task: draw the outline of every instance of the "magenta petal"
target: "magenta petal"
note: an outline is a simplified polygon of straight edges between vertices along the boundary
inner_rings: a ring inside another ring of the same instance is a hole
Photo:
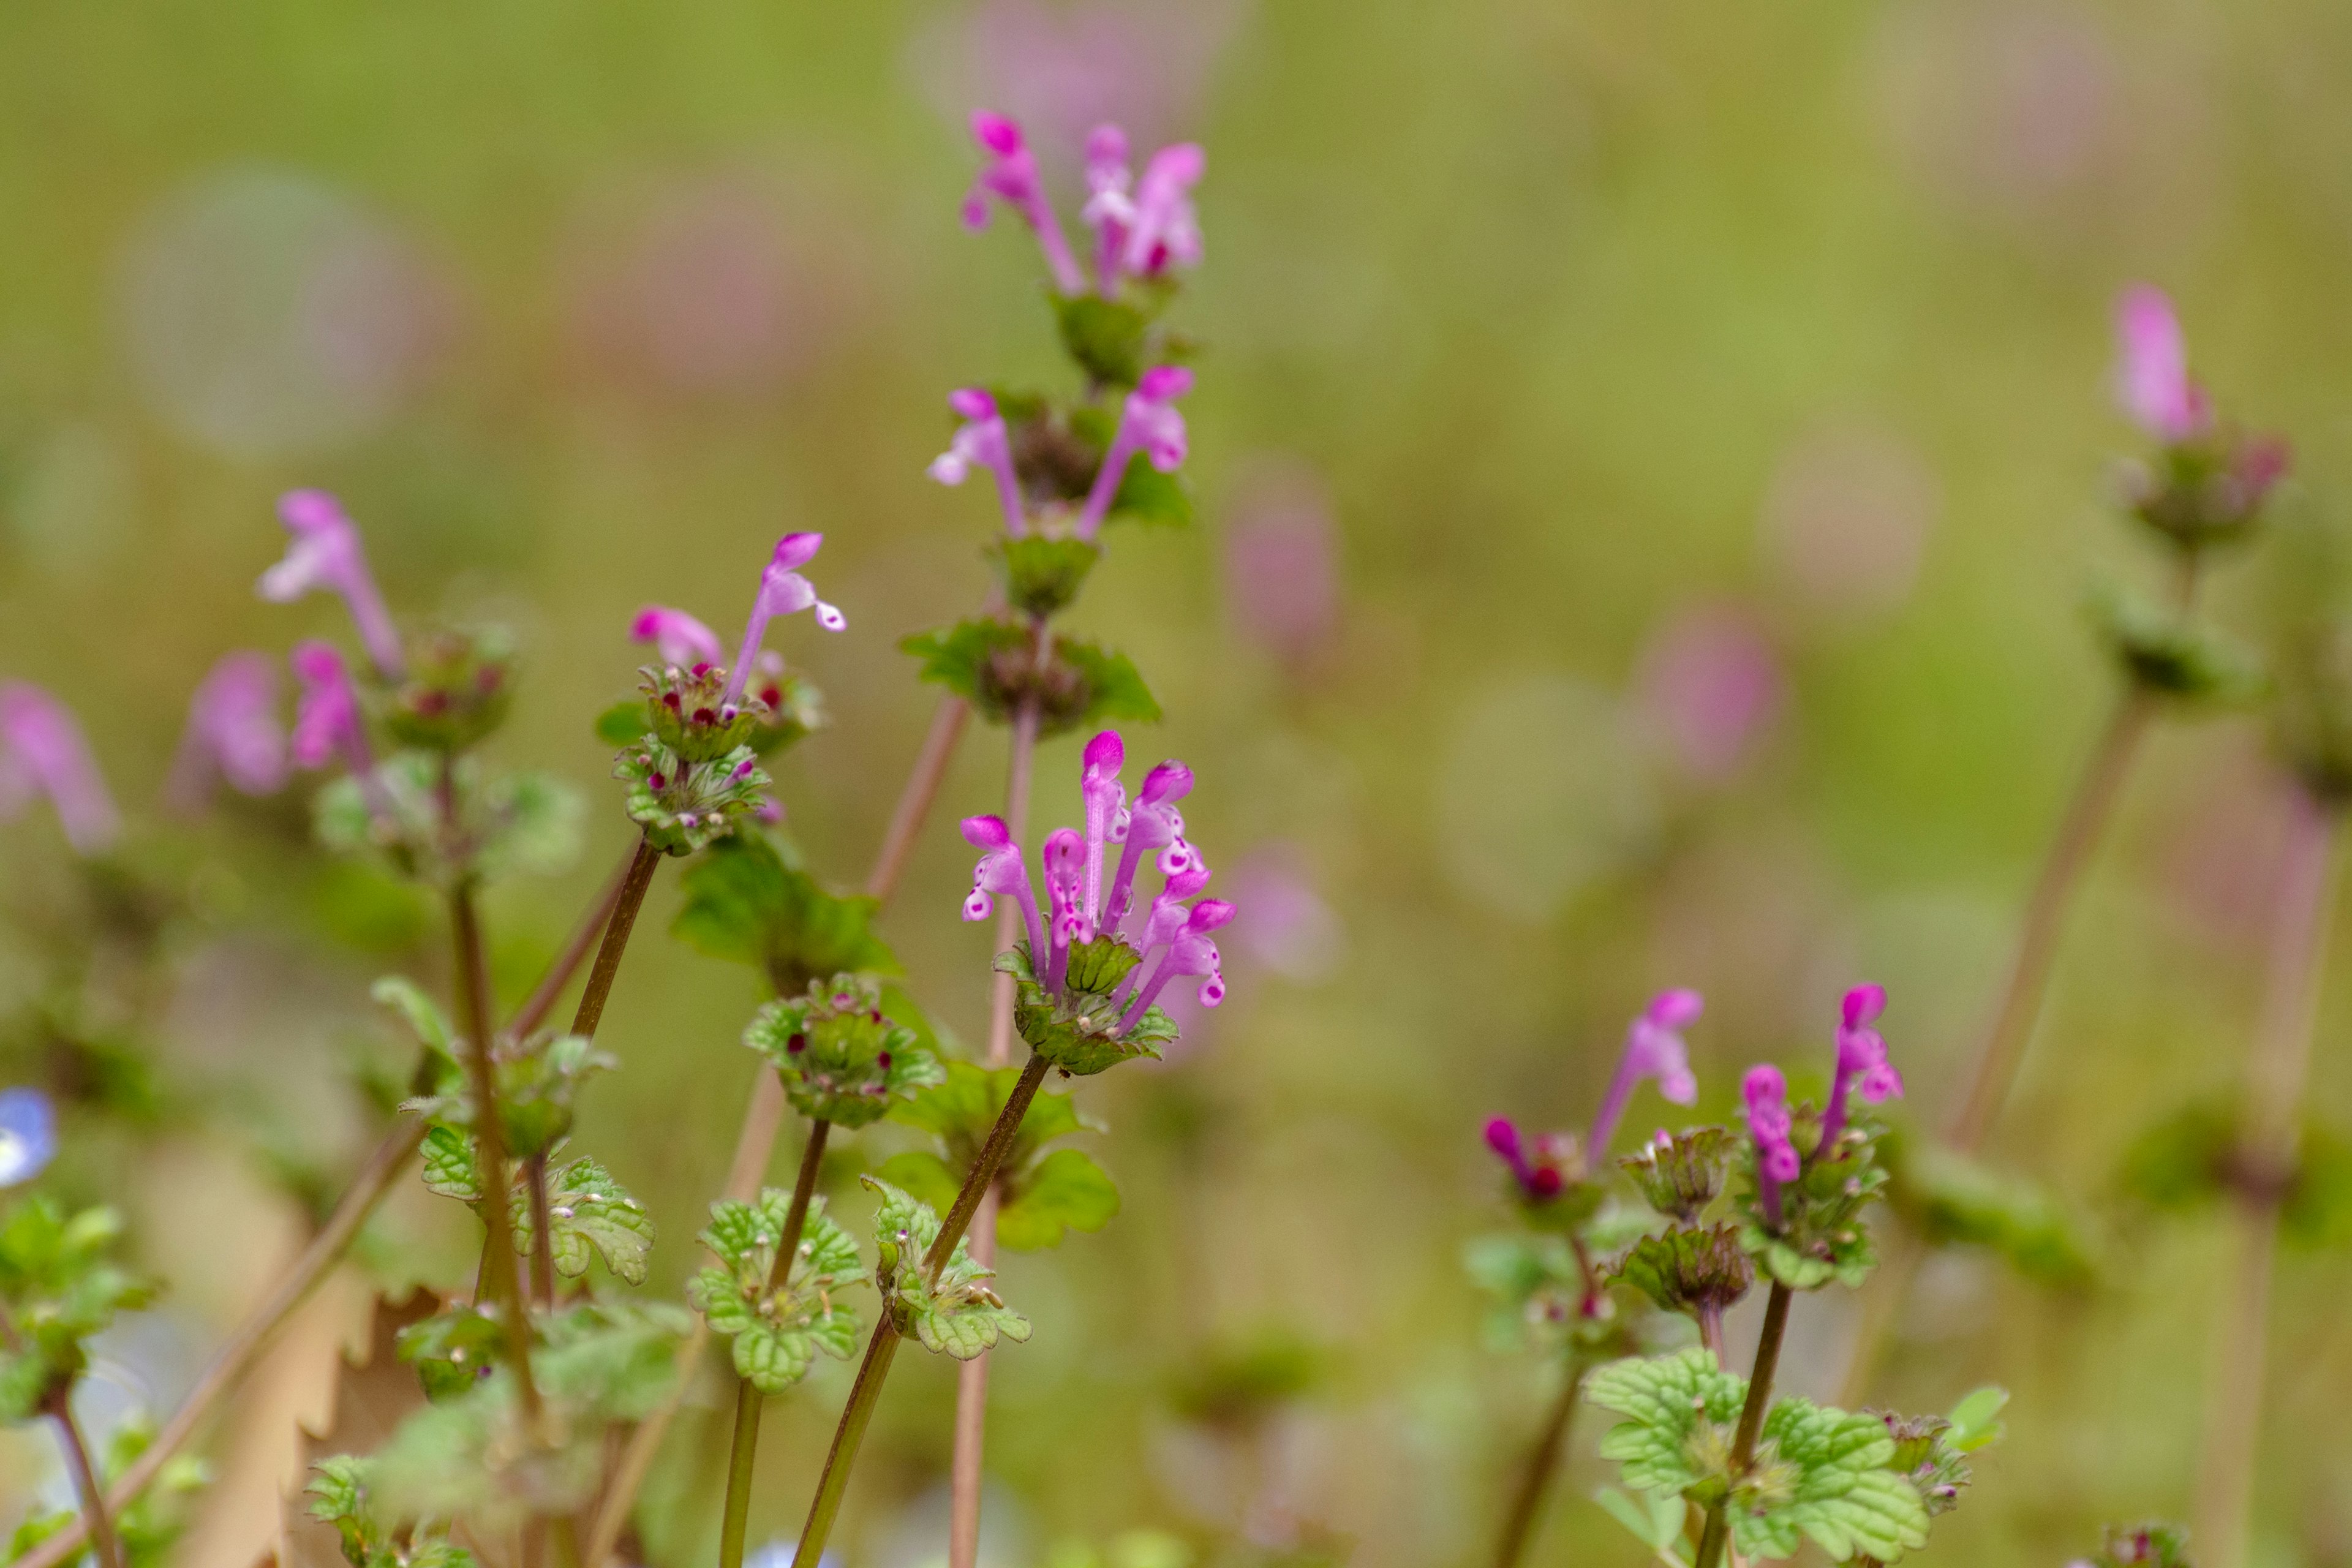
[[[1011,843],[1008,825],[1000,817],[991,814],[964,818],[960,825],[961,835],[973,847],[986,850],[1001,850]]]
[[[1703,1013],[1704,1003],[1700,993],[1685,988],[1676,988],[1662,993],[1650,1004],[1646,1016],[1652,1023],[1670,1030],[1680,1029],[1696,1021]]]
[[[1873,1022],[1883,1014],[1886,1001],[1885,987],[1875,984],[1864,984],[1850,989],[1843,999],[1843,1019],[1846,1028],[1856,1028]]]
[[[1174,365],[1160,365],[1146,371],[1138,384],[1137,392],[1148,400],[1164,402],[1186,395],[1192,389],[1193,374],[1187,367]]]
[[[1116,773],[1124,766],[1124,740],[1117,731],[1107,730],[1099,732],[1090,739],[1083,754],[1083,766],[1087,771],[1098,776]]]

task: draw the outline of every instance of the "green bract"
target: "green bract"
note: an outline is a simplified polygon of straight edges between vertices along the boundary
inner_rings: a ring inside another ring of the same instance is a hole
[[[1723,1190],[1732,1157],[1738,1146],[1738,1140],[1724,1127],[1711,1126],[1692,1129],[1645,1144],[1636,1153],[1618,1159],[1619,1167],[1628,1173],[1652,1208],[1687,1226],[1697,1221]]]
[[[2247,700],[2262,693],[2266,679],[2260,662],[2252,653],[2184,614],[2116,583],[2102,584],[2090,597],[2089,611],[2095,623],[2134,683],[2166,696],[2221,702]]]
[[[856,1312],[835,1299],[836,1293],[869,1280],[853,1239],[824,1212],[824,1198],[812,1199],[789,1280],[781,1289],[772,1286],[776,1254],[793,1196],[782,1189],[768,1188],[754,1205],[725,1200],[711,1205],[712,1222],[699,1238],[723,1263],[701,1269],[688,1286],[689,1298],[717,1332],[730,1339],[735,1371],[764,1393],[777,1394],[803,1378],[819,1351],[847,1360],[855,1352],[860,1325]]]
[[[0,1349],[0,1420],[23,1421],[37,1414],[46,1400],[62,1394],[88,1364],[83,1341],[110,1324],[119,1311],[142,1306],[156,1294],[153,1285],[110,1261],[108,1255],[121,1231],[121,1217],[110,1208],[88,1208],[69,1216],[47,1196],[21,1200],[0,1223],[0,1309],[11,1329]]]
[[[900,641],[901,649],[922,659],[921,679],[944,685],[992,721],[1005,722],[1024,700],[1034,699],[1040,710],[1040,736],[1052,736],[1081,726],[1118,720],[1158,721],[1160,707],[1126,655],[1069,637],[1052,636],[1041,664],[1034,633],[1026,626],[1007,620],[974,617],[942,631],[917,634]]]
[[[618,752],[613,775],[628,786],[625,798],[626,814],[643,828],[646,841],[667,854],[688,855],[733,833],[738,820],[755,809],[772,781],[759,766],[751,746],[740,746],[712,760],[689,763],[650,734]]]
[[[578,1092],[591,1078],[618,1067],[617,1058],[597,1048],[588,1037],[540,1033],[520,1041],[502,1037],[493,1046],[491,1069],[507,1150],[519,1160],[551,1151],[571,1131]],[[477,1112],[470,1085],[463,1077],[446,1077],[440,1091],[404,1101],[402,1108],[434,1121],[471,1128]]]
[[[861,1180],[883,1197],[877,1218],[877,1282],[896,1328],[933,1352],[969,1361],[993,1347],[1001,1338],[1024,1342],[1032,1333],[1029,1321],[1007,1308],[986,1283],[994,1274],[970,1258],[968,1238],[961,1238],[934,1279],[925,1279],[923,1257],[940,1233],[941,1222],[934,1209],[887,1183],[869,1176]]]
[[[1705,1227],[1678,1227],[1637,1241],[1610,1269],[1611,1278],[1639,1289],[1662,1310],[1696,1316],[1705,1309],[1724,1310],[1745,1295],[1752,1283],[1753,1271],[1736,1226],[1721,1225]]]
[[[709,763],[750,743],[770,716],[765,702],[749,693],[731,703],[723,700],[730,672],[722,666],[698,665],[689,671],[673,666],[646,666],[640,668],[640,688],[645,693],[646,725],[658,742],[689,763]]]
[[[1045,1143],[1083,1131],[1106,1130],[1079,1112],[1067,1096],[1040,1094],[1033,1101],[999,1167],[996,1241],[1014,1250],[1037,1250],[1058,1246],[1068,1230],[1098,1231],[1119,1211],[1119,1194],[1109,1177],[1088,1155],[1076,1149],[1045,1150]],[[892,1110],[892,1120],[921,1128],[940,1141],[941,1153],[910,1150],[884,1162],[879,1175],[935,1208],[950,1206],[1021,1073],[1017,1068],[987,1069],[967,1062],[947,1062],[943,1079]]]
[[[1126,999],[1113,1000],[1113,992],[1142,958],[1135,949],[1116,936],[1107,935],[1070,945],[1066,986],[1060,998],[1047,992],[1035,976],[1025,945],[998,955],[993,967],[1017,980],[1015,1025],[1026,1044],[1051,1065],[1072,1076],[1092,1076],[1128,1059],[1160,1057],[1159,1047],[1178,1038],[1176,1026],[1156,1005],[1123,1034],[1116,1033]]]
[[[1927,1542],[1929,1514],[1917,1489],[1890,1468],[1897,1446],[1878,1416],[1850,1414],[1794,1398],[1777,1399],[1765,1415],[1753,1460],[1743,1474],[1731,1473],[1732,1437],[1747,1392],[1747,1381],[1719,1369],[1711,1352],[1699,1348],[1665,1357],[1619,1362],[1592,1373],[1584,1390],[1591,1404],[1627,1416],[1602,1439],[1601,1454],[1620,1463],[1626,1485],[1653,1496],[1679,1496],[1702,1507],[1724,1504],[1735,1548],[1748,1557],[1786,1558],[1808,1537],[1837,1562],[1865,1554],[1887,1563]]]
[[[478,759],[461,756],[446,766],[450,797],[455,803],[456,831],[445,826],[442,798],[446,757],[436,752],[408,749],[379,762],[363,789],[361,780],[344,775],[320,791],[313,803],[316,833],[324,847],[343,854],[371,848],[382,851],[403,875],[444,884],[460,876],[495,881],[518,874],[549,875],[565,869],[578,852],[584,810],[578,794],[554,775],[529,771],[487,778]]]
[[[853,1128],[866,1125],[887,1113],[894,1100],[941,1079],[938,1059],[918,1045],[914,1029],[890,1019],[881,1011],[879,984],[868,977],[842,973],[823,984],[813,982],[804,994],[766,1004],[743,1033],[743,1044],[765,1057],[777,1070],[788,1099],[805,1116]]]
[[[484,739],[502,722],[510,705],[514,640],[503,627],[489,626],[469,629],[445,629],[408,638],[405,648],[410,665],[404,680],[383,695],[378,712],[385,731],[400,745],[445,753],[460,752]]]
[[[794,995],[819,979],[844,973],[896,975],[900,970],[889,949],[870,929],[877,900],[866,897],[832,895],[795,863],[767,833],[745,830],[719,842],[687,868],[680,884],[685,901],[671,928],[671,933],[713,957],[754,964],[764,971],[778,995]]]
[[[1793,1289],[1813,1290],[1834,1280],[1850,1288],[1859,1286],[1875,1264],[1875,1252],[1862,1215],[1868,1204],[1882,1195],[1889,1176],[1877,1159],[1877,1143],[1885,1130],[1875,1123],[1857,1119],[1844,1129],[1833,1152],[1809,1153],[1799,1178],[1780,1185],[1781,1219],[1778,1226],[1766,1224],[1753,1184],[1739,1198],[1742,1243],[1768,1276]],[[1801,1152],[1819,1137],[1820,1119],[1811,1108],[1799,1110],[1793,1140]]]
[[[1030,534],[992,541],[985,552],[997,570],[1013,608],[1039,620],[1053,616],[1072,602],[1102,553],[1099,545],[1072,537]]]

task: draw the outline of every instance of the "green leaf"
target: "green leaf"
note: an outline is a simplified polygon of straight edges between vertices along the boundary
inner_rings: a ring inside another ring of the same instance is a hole
[[[586,807],[580,792],[551,773],[525,772],[497,778],[483,792],[483,821],[477,828],[476,873],[488,881],[514,875],[554,875],[569,868],[580,854]]]
[[[1611,1277],[1638,1289],[1662,1310],[1697,1317],[1706,1309],[1725,1310],[1747,1294],[1754,1274],[1736,1227],[1726,1225],[1703,1227],[1673,1227],[1662,1235],[1643,1237],[1608,1270]]]
[[[795,994],[815,981],[837,973],[895,975],[902,972],[888,948],[871,930],[878,901],[869,898],[833,895],[803,870],[786,864],[772,839],[763,833],[745,831],[714,845],[688,868],[680,884],[685,902],[672,925],[672,934],[708,955],[761,967],[779,995]]]
[[[934,1280],[924,1278],[923,1254],[940,1234],[941,1223],[934,1210],[902,1191],[869,1175],[860,1179],[883,1197],[877,1218],[877,1280],[898,1328],[933,1352],[966,1361],[985,1352],[1003,1339],[1025,1342],[1032,1330],[1026,1319],[1008,1309],[985,1282],[994,1276],[970,1258],[968,1237],[961,1237]]]
[[[992,721],[1005,722],[1024,700],[1034,698],[1040,710],[1040,734],[1047,737],[1086,725],[1117,720],[1157,721],[1161,710],[1127,656],[1071,637],[1055,636],[1041,668],[1031,632],[1024,624],[975,617],[941,631],[916,634],[901,640],[901,649],[923,660],[919,676],[963,697]]]
[[[947,1160],[937,1154],[920,1150],[902,1152],[884,1161],[875,1173],[879,1179],[908,1193],[918,1201],[937,1209],[950,1207],[961,1188],[961,1176],[949,1166]]]
[[[417,984],[404,976],[392,975],[378,979],[371,988],[371,999],[397,1016],[421,1045],[440,1058],[455,1062],[457,1057],[454,1029],[438,1008]]]
[[[2005,1426],[1998,1417],[2011,1397],[2006,1389],[1989,1384],[1971,1392],[1956,1404],[1947,1417],[1951,1426],[1949,1441],[1963,1453],[1973,1452],[1999,1441],[2005,1436]]]
[[[1014,1183],[997,1216],[997,1239],[1002,1246],[1019,1251],[1041,1250],[1059,1246],[1068,1229],[1098,1232],[1119,1211],[1119,1194],[1109,1177],[1087,1153],[1072,1148],[1051,1152]]]
[[[1776,1399],[1764,1420],[1757,1468],[1768,1479],[1756,1497],[1736,1494],[1729,1510],[1734,1544],[1747,1555],[1787,1556],[1794,1551],[1800,1531],[1838,1562],[1864,1553],[1887,1563],[1927,1542],[1929,1519],[1919,1492],[1900,1476],[1883,1468],[1895,1457],[1895,1444],[1882,1420],[1866,1413],[1851,1414],[1794,1398]]]
[[[633,1286],[645,1283],[656,1229],[650,1214],[593,1159],[584,1157],[550,1173],[548,1194],[551,1256],[556,1272],[572,1279],[586,1273],[593,1249],[616,1276]],[[519,1184],[513,1194],[512,1209],[517,1251],[528,1257],[534,1241],[528,1192]]]
[[[2024,1277],[2056,1288],[2084,1289],[2096,1280],[2096,1257],[2086,1226],[2049,1194],[2029,1181],[1991,1169],[1937,1144],[1890,1141],[1891,1200],[1934,1245],[1976,1245],[1996,1251]]]
[[[1596,1370],[1586,1380],[1584,1396],[1589,1405],[1630,1417],[1603,1436],[1599,1453],[1620,1463],[1625,1484],[1642,1492],[1677,1494],[1706,1491],[1692,1500],[1708,1503],[1724,1494],[1727,1482],[1706,1466],[1727,1458],[1728,1444],[1711,1430],[1736,1423],[1745,1394],[1745,1380],[1721,1371],[1706,1349],[1692,1349],[1669,1356],[1622,1360]]]
[[[498,1318],[491,1311],[465,1303],[453,1303],[439,1313],[399,1331],[394,1342],[399,1359],[415,1368],[427,1397],[437,1402],[457,1397],[469,1393],[496,1363],[504,1346],[504,1333]]]
[[[636,742],[646,733],[646,710],[642,699],[628,699],[616,702],[599,713],[594,722],[593,732],[596,740],[608,748],[618,749]]]
[[[386,1546],[385,1533],[366,1505],[366,1460],[353,1456],[335,1456],[318,1462],[304,1490],[313,1499],[308,1509],[310,1517],[336,1528],[344,1559],[354,1568],[366,1568]]]
[[[1614,1488],[1603,1487],[1594,1493],[1594,1500],[1656,1556],[1678,1565],[1683,1562],[1677,1545],[1685,1527],[1687,1506],[1678,1496],[1645,1495],[1638,1499]]]
[[[2252,654],[2175,608],[2117,583],[2104,583],[2095,589],[2088,605],[2090,615],[2130,679],[2143,689],[2179,700],[2223,703],[2244,702],[2261,694],[2267,681],[2260,661]]]
[[[120,1215],[107,1208],[84,1209],[69,1216],[46,1195],[20,1199],[0,1222],[0,1311],[7,1317],[6,1350],[0,1350],[0,1421],[28,1419],[45,1395],[79,1375],[88,1363],[82,1342],[109,1326],[119,1312],[145,1305],[156,1293],[152,1283],[116,1265],[108,1255],[122,1232]]]
[[[428,1128],[420,1149],[425,1184],[433,1193],[470,1204],[479,1203],[482,1195],[479,1164],[472,1137],[454,1126],[437,1122]]]
[[[818,1351],[845,1359],[855,1353],[859,1324],[855,1311],[835,1298],[839,1293],[866,1279],[854,1240],[825,1214],[823,1198],[813,1199],[790,1279],[781,1290],[771,1287],[773,1256],[789,1215],[791,1194],[769,1187],[753,1205],[726,1200],[713,1205],[711,1225],[701,1239],[728,1263],[728,1268],[702,1269],[688,1286],[689,1300],[704,1313],[713,1331],[730,1338],[736,1373],[767,1394],[779,1393],[805,1375]]]

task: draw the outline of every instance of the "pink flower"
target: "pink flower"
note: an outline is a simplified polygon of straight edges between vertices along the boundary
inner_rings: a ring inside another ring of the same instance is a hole
[[[1884,987],[1867,984],[1849,990],[1843,998],[1837,1043],[1836,1067],[1820,1147],[1828,1152],[1845,1128],[1848,1089],[1857,1086],[1864,1100],[1874,1104],[1901,1096],[1905,1087],[1900,1074],[1889,1062],[1885,1043],[1871,1026],[1883,1013],[1887,1000]]]
[[[1172,878],[1198,868],[1199,858],[1183,838],[1183,821],[1176,805],[1193,786],[1192,772],[1181,762],[1169,761],[1156,766],[1147,774],[1134,804],[1128,811],[1121,858],[1102,912],[1103,925],[1116,929],[1129,913],[1134,879],[1146,851],[1157,850],[1156,866],[1163,878]]]
[[[2116,391],[2126,411],[2150,434],[2168,443],[2180,443],[2203,433],[2210,425],[2210,408],[2204,395],[2189,374],[2184,338],[2170,301],[2161,290],[2144,284],[2126,289],[2117,302],[2116,321],[2119,352]]]
[[[762,574],[737,658],[722,697],[722,704],[739,703],[760,655],[767,625],[772,618],[814,608],[816,623],[831,632],[845,628],[845,619],[837,608],[819,599],[808,580],[796,570],[813,558],[824,542],[821,532],[789,533],[780,540]]]
[[[1195,265],[1202,258],[1202,245],[1190,193],[1204,174],[1205,155],[1196,144],[1181,143],[1162,149],[1148,162],[1139,185],[1128,166],[1128,140],[1118,126],[1105,124],[1090,134],[1086,153],[1089,197],[1083,214],[1084,221],[1097,231],[1097,266],[1101,293],[1115,296],[1123,277],[1160,277],[1172,265]]]
[[[657,657],[667,665],[690,669],[698,664],[717,665],[725,657],[719,637],[702,621],[683,610],[650,604],[642,608],[631,625],[632,640],[654,644]]]
[[[1018,537],[1027,531],[1027,521],[1012,454],[1008,431],[992,395],[983,388],[961,388],[949,395],[950,407],[964,421],[953,437],[949,449],[932,461],[927,471],[933,479],[949,486],[961,485],[976,465],[990,469],[995,478],[1008,534]]]
[[[1140,450],[1161,473],[1176,471],[1187,457],[1187,428],[1182,416],[1173,404],[1192,389],[1192,373],[1180,366],[1161,365],[1146,372],[1125,402],[1122,418],[1077,520],[1076,533],[1082,539],[1093,539],[1111,506],[1131,458]]]
[[[248,650],[229,653],[217,661],[192,695],[187,722],[165,793],[168,799],[184,810],[200,809],[221,780],[247,795],[266,795],[282,788],[289,775],[288,741],[278,716],[278,678],[274,661],[261,653]]]
[[[1698,1087],[1688,1065],[1687,1049],[1680,1033],[1702,1015],[1704,1004],[1699,993],[1683,988],[1662,992],[1629,1026],[1620,1060],[1589,1136],[1588,1146],[1596,1160],[1604,1154],[1633,1088],[1644,1079],[1654,1079],[1664,1099],[1685,1106],[1696,1103]]]
[[[1540,1204],[1557,1196],[1563,1188],[1562,1156],[1572,1154],[1572,1150],[1557,1147],[1563,1140],[1546,1138],[1538,1139],[1538,1158],[1531,1160],[1519,1129],[1510,1119],[1498,1117],[1486,1122],[1483,1134],[1487,1146],[1504,1162],[1527,1200]]]
[[[972,115],[971,127],[985,159],[962,207],[965,225],[975,229],[986,226],[992,195],[1008,205],[1035,234],[1056,285],[1064,294],[1075,295],[1084,290],[1084,279],[1067,244],[1055,212],[1045,192],[1037,163],[1017,123],[1001,115],[982,110]]]
[[[330,644],[314,640],[299,643],[289,653],[289,664],[299,686],[290,753],[296,765],[305,769],[320,769],[340,753],[352,774],[362,777],[373,770],[373,755],[366,738],[357,695],[341,654]]]
[[[25,682],[0,683],[0,820],[16,816],[35,795],[47,795],[71,847],[85,857],[110,848],[121,834],[121,818],[74,715],[42,689]]]
[[[319,588],[333,592],[342,597],[373,662],[385,679],[398,681],[404,674],[404,659],[398,634],[373,580],[356,529],[333,496],[320,489],[297,489],[280,498],[279,514],[290,536],[286,555],[262,575],[257,585],[262,596],[274,602],[288,603]]]

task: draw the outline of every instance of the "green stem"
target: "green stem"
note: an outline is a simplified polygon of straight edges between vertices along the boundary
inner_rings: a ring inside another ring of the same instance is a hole
[[[541,1406],[530,1363],[531,1330],[520,1287],[509,1212],[508,1163],[490,1050],[491,1033],[486,952],[469,881],[460,881],[450,895],[459,998],[467,1040],[467,1065],[475,1100],[474,1130],[478,1148],[483,1197],[480,1211],[489,1237],[480,1294],[499,1303],[506,1355],[516,1380],[519,1396],[530,1429],[536,1433],[541,1426]]]
[[[570,1032],[573,1035],[593,1037],[595,1033],[635,921],[663,853],[641,837],[618,891]]]
[[[887,1301],[839,1425],[793,1561],[813,1564],[820,1561],[867,1424],[899,1338]],[[1045,1058],[1033,1053],[984,1142],[939,1234],[920,1263],[926,1282],[935,1281],[992,1184],[1049,1068]]]
[[[751,1379],[740,1379],[725,1499],[719,1555],[720,1568],[740,1568],[744,1552],[763,1396]],[[831,1125],[827,1120],[814,1120],[766,1286],[770,1296],[789,1286],[792,1267],[800,1246]]]
[[[1587,1366],[1580,1355],[1570,1357],[1567,1380],[1547,1420],[1504,1525],[1496,1557],[1497,1568],[1516,1568],[1532,1537],[1567,1437]]]
[[[537,986],[507,1027],[517,1037],[527,1037],[541,1025],[607,928],[635,861],[635,848],[617,864],[595,899],[579,921]]]
[[[1770,1289],[1763,1327],[1730,1457],[1730,1478],[1735,1484],[1746,1475],[1753,1461],[1756,1445],[1769,1405],[1793,1294],[1788,1287],[1775,1280]],[[1717,1568],[1729,1535],[1727,1503],[1719,1501],[1708,1510],[1694,1568]]]
[[[528,1211],[532,1227],[531,1274],[531,1296],[541,1308],[551,1310],[555,1302],[547,1156],[544,1151],[530,1155],[523,1163]]]
[[[82,1514],[99,1568],[123,1568],[124,1561],[121,1542],[108,1512],[105,1497],[85,1440],[70,1408],[71,1384],[67,1384],[46,1402],[47,1410],[59,1428],[61,1445],[79,1495]]]

